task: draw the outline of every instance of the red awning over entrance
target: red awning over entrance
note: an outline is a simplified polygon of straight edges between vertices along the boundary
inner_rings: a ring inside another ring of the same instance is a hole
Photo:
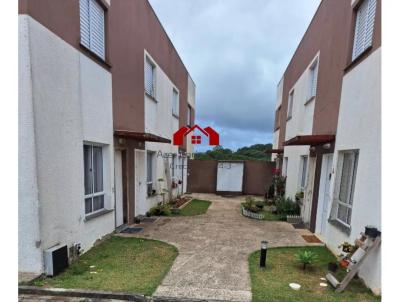
[[[117,137],[133,139],[139,141],[157,142],[164,143],[171,143],[171,140],[166,138],[161,137],[153,134],[141,132],[135,132],[124,130],[115,130],[113,135]]]
[[[319,145],[331,142],[335,140],[335,135],[300,135],[286,141],[284,143],[285,146],[306,145]]]

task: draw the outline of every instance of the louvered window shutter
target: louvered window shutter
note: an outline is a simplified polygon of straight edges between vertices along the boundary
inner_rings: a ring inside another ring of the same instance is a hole
[[[80,23],[81,43],[86,47],[92,51],[101,58],[105,60],[105,41],[104,18],[104,9],[94,0],[80,0]]]
[[[366,49],[372,45],[374,26],[375,15],[376,7],[376,0],[364,0],[360,6],[357,11],[355,28],[353,50],[352,59],[354,60],[356,58]]]
[[[90,24],[89,11],[89,0],[80,0],[80,27],[81,43],[86,47],[90,49],[90,27],[89,22]]]
[[[154,97],[154,74],[153,76],[154,67],[148,59],[146,59],[145,64],[145,90],[149,95]]]
[[[102,7],[94,0],[90,0],[90,6],[89,4],[90,14],[90,49],[100,57],[103,59],[105,58],[104,27],[104,11]]]

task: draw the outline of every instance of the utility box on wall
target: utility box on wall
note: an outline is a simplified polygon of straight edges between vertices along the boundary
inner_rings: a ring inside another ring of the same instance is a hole
[[[51,248],[44,251],[44,257],[45,271],[47,276],[55,276],[61,272],[66,268],[68,267],[68,250],[67,245],[61,246],[57,245],[57,246]]]
[[[243,187],[244,165],[244,161],[219,161],[217,169],[217,185],[216,192],[233,193],[243,193]]]

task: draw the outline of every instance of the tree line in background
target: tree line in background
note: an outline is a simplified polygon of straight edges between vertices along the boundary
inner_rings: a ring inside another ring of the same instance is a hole
[[[228,148],[224,148],[221,146],[217,146],[212,149],[205,152],[197,152],[194,154],[194,158],[200,160],[252,160],[271,161],[271,154],[264,152],[268,149],[272,149],[272,144],[256,144],[254,145],[248,146],[237,149],[237,151],[233,151]]]

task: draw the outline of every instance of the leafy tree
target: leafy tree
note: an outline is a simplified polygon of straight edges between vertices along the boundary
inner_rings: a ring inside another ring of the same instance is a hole
[[[272,149],[272,144],[257,144],[240,148],[236,152],[222,146],[217,146],[212,149],[205,152],[197,152],[194,157],[195,159],[204,160],[255,160],[270,161],[270,154],[264,153],[268,149]]]

